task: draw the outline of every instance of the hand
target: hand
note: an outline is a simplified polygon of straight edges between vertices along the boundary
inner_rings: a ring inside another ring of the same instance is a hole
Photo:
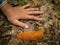
[[[27,5],[20,7],[11,7],[7,4],[1,9],[3,12],[7,17],[10,22],[16,25],[26,28],[28,28],[28,25],[18,20],[21,19],[29,19],[38,20],[38,21],[43,19],[40,18],[36,18],[38,17],[32,16],[35,14],[41,14],[43,12],[38,11],[38,8],[27,8],[27,9],[25,8],[31,5],[27,4]],[[32,15],[31,15],[31,14],[32,14]]]

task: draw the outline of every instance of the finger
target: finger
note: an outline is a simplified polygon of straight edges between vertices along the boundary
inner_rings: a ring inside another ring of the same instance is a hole
[[[33,16],[28,15],[23,18],[21,19],[27,19],[38,20],[42,20],[42,18],[37,18],[39,17]]]
[[[23,6],[22,7],[22,8],[26,8],[31,6],[31,4],[27,4]]]
[[[17,25],[24,28],[28,28],[28,25],[17,20],[13,21],[13,24],[16,25]]]
[[[38,11],[40,9],[36,8],[29,8],[25,10],[29,11]]]
[[[43,14],[43,12],[39,11],[28,11],[28,14]]]

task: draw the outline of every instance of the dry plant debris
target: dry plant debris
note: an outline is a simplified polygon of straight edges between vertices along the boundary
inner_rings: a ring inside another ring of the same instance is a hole
[[[20,20],[23,22],[27,23],[30,27],[27,29],[23,28],[13,25],[9,22],[5,22],[3,21],[5,17],[6,16],[2,16],[4,15],[0,13],[0,45],[60,45],[60,35],[59,37],[60,33],[60,0],[23,0],[25,1],[21,0],[7,0],[9,1],[9,5],[10,4],[13,6],[22,6],[26,4],[26,3],[30,3],[32,4],[31,7],[35,7],[40,8],[38,9],[44,12],[44,14],[38,15],[36,16],[44,19],[42,20],[44,21],[37,21],[39,22],[32,20]],[[38,30],[44,30],[44,34],[43,38],[38,40],[32,41],[28,41],[24,40],[24,41],[16,38],[15,35],[21,32],[21,33],[27,31],[37,31]],[[23,4],[23,2],[24,2],[24,3]],[[33,3],[31,3],[31,2],[32,2]],[[2,29],[2,27],[3,27],[3,28]]]

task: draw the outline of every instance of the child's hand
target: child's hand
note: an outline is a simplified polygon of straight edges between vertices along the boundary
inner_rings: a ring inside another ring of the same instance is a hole
[[[10,22],[16,25],[23,27],[28,28],[28,25],[19,21],[19,19],[28,19],[39,20],[43,20],[40,18],[36,18],[38,17],[32,16],[35,14],[39,14],[43,13],[37,10],[39,9],[35,8],[27,8],[27,9],[25,8],[29,6],[29,4],[21,7],[12,7],[7,4],[3,7],[2,7],[1,11],[2,9],[3,12],[7,17]],[[31,14],[32,14],[33,15],[31,15]]]

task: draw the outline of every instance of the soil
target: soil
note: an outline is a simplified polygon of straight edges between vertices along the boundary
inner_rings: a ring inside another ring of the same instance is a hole
[[[31,7],[38,8],[40,11],[43,11],[44,13],[39,15],[34,15],[40,18],[43,18],[43,20],[42,21],[35,21],[35,20],[19,20],[26,23],[29,25],[29,28],[26,29],[26,28],[18,27],[18,26],[13,25],[12,23],[7,20],[7,18],[4,16],[4,14],[0,11],[0,45],[60,45],[60,36],[59,35],[60,35],[60,10],[59,10],[59,6],[60,4],[59,4],[59,1],[58,2],[57,1],[55,2],[54,0],[52,1],[52,0],[50,1],[50,0],[25,0],[24,3],[21,3],[22,2],[22,0],[8,0],[8,3],[11,4],[11,6],[15,7],[15,6],[22,6],[25,5],[26,3],[31,3]],[[25,32],[25,31],[35,31],[39,29],[44,30],[44,35],[42,39],[39,40],[35,40],[35,41],[27,41],[25,40],[24,41],[20,39],[18,39],[15,36],[17,33],[20,33],[20,32]],[[21,2],[20,1],[21,1]],[[53,2],[53,3],[52,3]],[[57,3],[56,2],[57,2]]]

